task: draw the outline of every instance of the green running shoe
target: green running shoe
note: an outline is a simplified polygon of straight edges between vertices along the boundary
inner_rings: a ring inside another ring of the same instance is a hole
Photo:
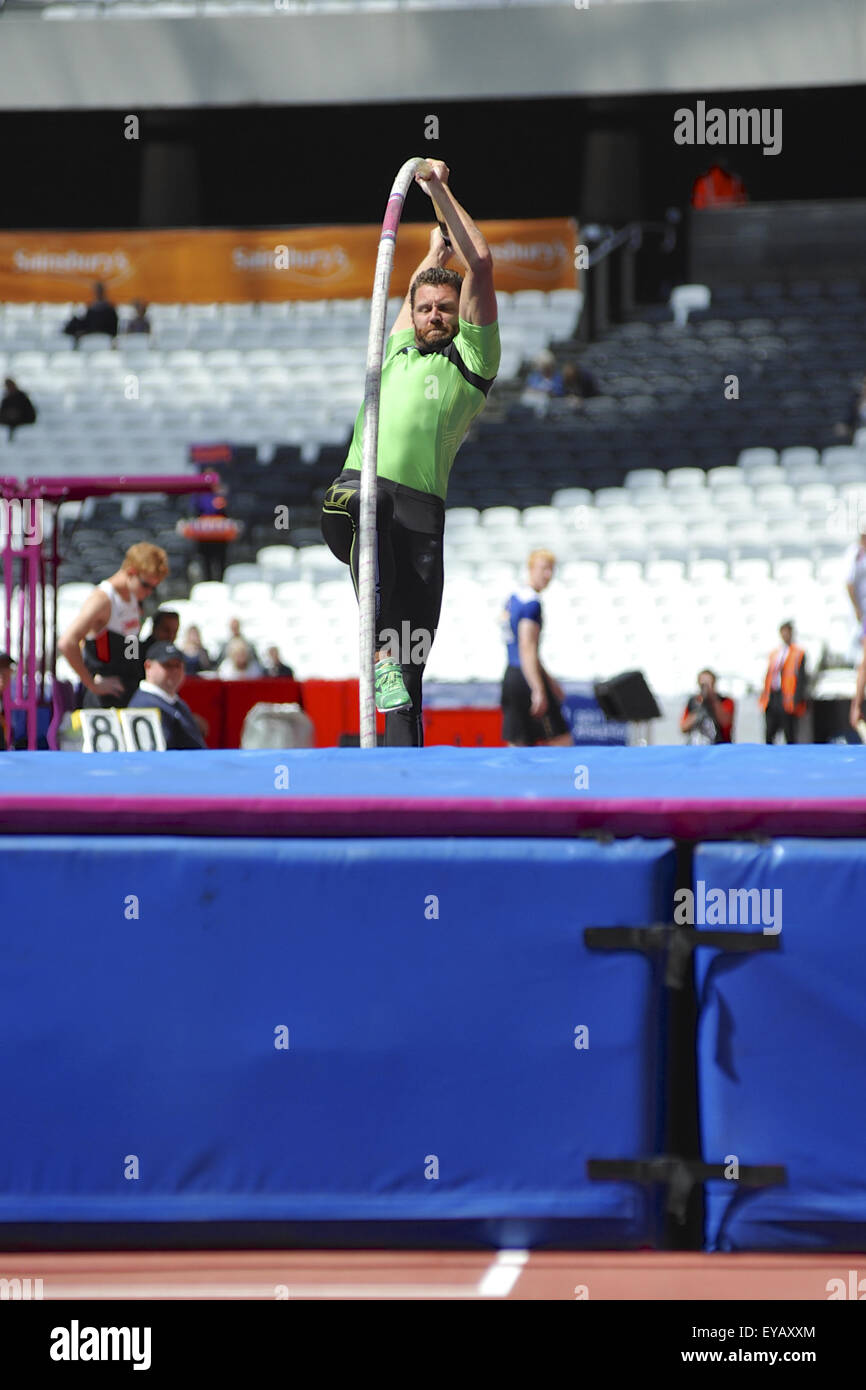
[[[389,658],[384,658],[375,664],[375,702],[378,711],[385,712],[404,707],[412,703],[403,681],[401,669],[397,662]]]

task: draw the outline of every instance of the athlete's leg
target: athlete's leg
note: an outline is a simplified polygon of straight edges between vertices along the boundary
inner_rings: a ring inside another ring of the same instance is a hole
[[[412,702],[406,707],[391,711],[386,715],[385,745],[392,747],[423,747],[422,696],[423,674],[440,617],[444,579],[442,536],[409,531],[396,522],[393,531],[397,576],[394,629],[399,643],[398,658],[405,686]]]
[[[334,555],[349,567],[357,598],[359,594],[359,536],[360,478],[341,478],[330,485],[323,502],[321,527],[324,540]],[[392,530],[394,509],[392,496],[380,486],[377,490],[376,524],[377,536],[376,607],[377,642],[377,657],[380,633],[393,625],[393,609],[396,575]]]
[[[529,712],[531,701],[531,692],[520,667],[508,666],[504,674],[501,689],[502,725],[502,737],[508,747],[516,748],[532,746],[534,742],[533,732],[531,728]]]

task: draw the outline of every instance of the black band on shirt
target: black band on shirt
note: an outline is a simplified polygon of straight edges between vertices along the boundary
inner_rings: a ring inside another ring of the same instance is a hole
[[[436,354],[444,356],[454,365],[469,384],[482,392],[486,398],[496,378],[486,379],[471,371],[466,365],[453,341],[443,346],[419,347],[415,344],[405,346],[395,354],[404,353],[408,354],[411,347],[423,356]]]

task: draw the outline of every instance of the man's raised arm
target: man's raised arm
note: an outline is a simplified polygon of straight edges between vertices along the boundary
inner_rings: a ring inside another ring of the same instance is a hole
[[[464,208],[456,201],[448,186],[449,169],[441,160],[431,160],[431,173],[427,175],[416,174],[415,179],[432,199],[438,219],[446,223],[449,237],[466,269],[460,300],[459,316],[466,322],[484,327],[497,321],[497,305],[493,282],[493,262],[490,250],[485,238]]]

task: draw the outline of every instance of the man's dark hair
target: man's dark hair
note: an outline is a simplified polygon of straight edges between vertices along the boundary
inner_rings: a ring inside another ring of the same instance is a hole
[[[152,627],[154,631],[163,619],[171,619],[180,621],[180,614],[173,610],[160,609],[153,615]]]
[[[700,683],[701,676],[706,675],[710,676],[714,683],[717,681],[716,673],[709,668],[703,668],[698,674],[698,682]]]
[[[438,267],[431,267],[419,273],[415,278],[410,287],[410,307],[414,309],[417,287],[424,285],[440,286],[445,285],[451,286],[459,296],[462,285],[462,277],[455,271]]]

